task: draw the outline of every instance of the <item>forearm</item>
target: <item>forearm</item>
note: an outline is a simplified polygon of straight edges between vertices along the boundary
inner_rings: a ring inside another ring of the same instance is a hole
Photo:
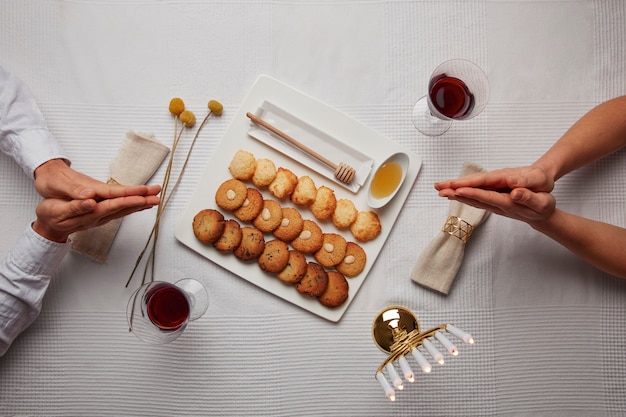
[[[534,229],[546,235],[562,245],[576,255],[590,264],[608,273],[626,279],[626,257],[623,252],[626,247],[626,229],[616,226],[582,217],[565,212],[557,208],[552,216],[546,220],[538,222],[528,222]]]
[[[626,146],[626,95],[605,102],[592,109],[580,119],[541,157],[532,165],[542,169],[555,181],[568,173],[610,154]]]
[[[48,241],[35,233],[29,226],[6,257],[0,264],[0,357],[4,354],[15,338],[33,322],[40,312],[42,300],[48,287],[51,277],[58,268],[69,249],[69,244],[60,244]]]

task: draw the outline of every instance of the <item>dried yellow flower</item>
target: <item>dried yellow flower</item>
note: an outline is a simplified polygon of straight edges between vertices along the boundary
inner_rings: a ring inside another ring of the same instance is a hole
[[[184,126],[191,127],[195,124],[196,120],[194,113],[188,110],[186,110],[181,113],[179,117],[181,121],[181,122],[186,125]]]
[[[208,103],[208,107],[211,112],[218,116],[221,115],[223,111],[223,107],[221,103],[215,100],[210,100]]]
[[[171,100],[169,104],[169,109],[170,113],[176,116],[180,116],[183,111],[185,110],[185,106],[183,100],[177,97],[172,99]]]

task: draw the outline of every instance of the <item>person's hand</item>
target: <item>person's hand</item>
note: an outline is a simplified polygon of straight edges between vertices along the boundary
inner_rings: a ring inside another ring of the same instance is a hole
[[[527,166],[529,167],[507,168],[486,172],[481,172],[472,174],[459,178],[435,183],[435,188],[440,191],[447,190],[453,190],[466,187],[479,188],[485,190],[498,191],[507,193],[516,188],[525,188],[537,192],[544,192],[548,193],[552,191],[554,187],[554,179],[549,177],[547,173],[542,169],[534,166]]]
[[[458,201],[479,208],[488,210],[494,213],[525,222],[532,225],[548,220],[550,216],[554,213],[556,205],[556,200],[552,194],[545,192],[535,192],[526,188],[516,188],[508,193],[501,192],[469,187],[454,189],[444,189],[439,191],[439,195],[448,199]]]
[[[150,208],[159,204],[160,198],[154,195],[145,196],[126,196],[108,199],[98,202],[93,199],[77,200],[67,200],[55,198],[48,198],[41,201],[36,208],[37,218],[33,224],[33,230],[45,238],[58,242],[66,242],[70,234],[77,231],[84,230],[104,224],[114,219],[122,217],[135,212]],[[160,185],[155,187],[160,189]]]
[[[161,190],[155,186],[149,187],[144,185],[134,186],[125,186],[113,184],[107,184],[76,171],[70,167],[62,159],[54,159],[44,163],[35,170],[35,189],[43,198],[53,198],[71,200],[78,200],[93,199],[97,201],[101,201],[106,199],[130,196],[149,196],[158,194]]]

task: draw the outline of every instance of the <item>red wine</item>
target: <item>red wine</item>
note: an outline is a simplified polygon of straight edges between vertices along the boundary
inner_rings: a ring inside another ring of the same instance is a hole
[[[187,322],[190,311],[189,303],[185,295],[182,290],[171,284],[161,284],[151,289],[146,295],[147,299],[147,312],[150,319],[155,325],[164,330],[177,330]]]
[[[432,80],[429,87],[429,95],[432,103],[436,110],[445,116],[454,119],[461,119],[469,115],[474,105],[474,97],[466,85],[462,80],[443,74]]]

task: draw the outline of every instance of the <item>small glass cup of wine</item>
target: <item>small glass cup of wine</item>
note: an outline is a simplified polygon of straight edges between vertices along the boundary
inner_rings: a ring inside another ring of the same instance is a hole
[[[184,331],[188,323],[202,316],[208,308],[208,294],[206,289],[198,280],[188,278],[180,280],[173,284],[168,282],[154,281],[143,285],[134,292],[129,301],[127,308],[127,316],[129,328],[139,339],[152,344],[165,344],[177,339]]]
[[[454,120],[468,120],[480,114],[487,104],[489,96],[489,83],[486,75],[480,67],[471,61],[460,59],[454,59],[443,62],[433,72],[430,78],[428,88],[428,94],[419,99],[414,107],[412,115],[415,127],[423,134],[429,136],[439,136],[447,131]]]

